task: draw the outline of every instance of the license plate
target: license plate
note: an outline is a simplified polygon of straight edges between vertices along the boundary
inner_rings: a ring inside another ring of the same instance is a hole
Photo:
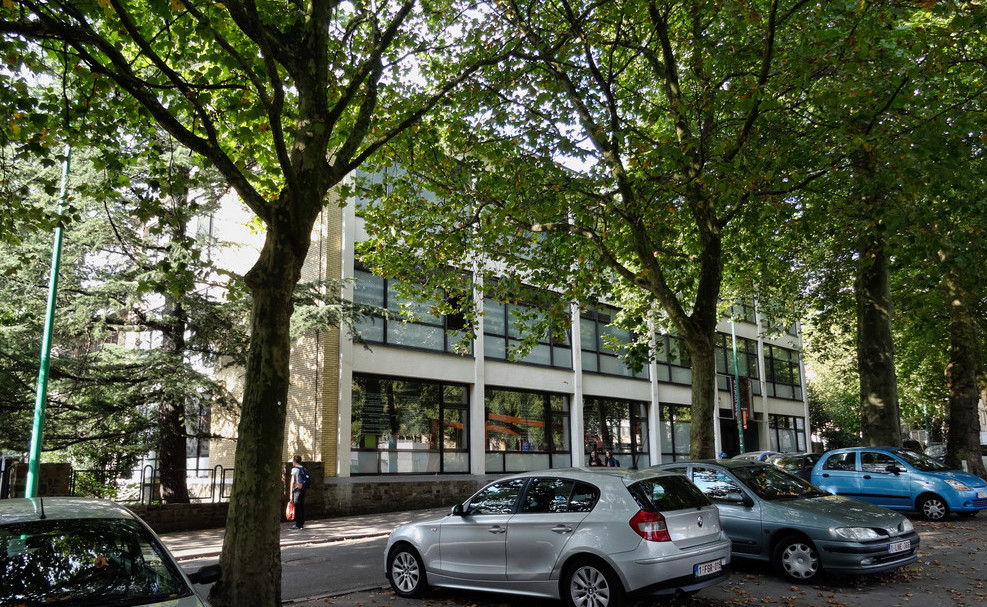
[[[910,549],[910,540],[902,540],[904,541],[893,542],[889,544],[888,549],[888,554],[893,554],[902,552],[906,551]]]
[[[697,578],[714,574],[720,572],[722,569],[722,562],[718,559],[713,561],[697,564],[694,567],[694,573]]]
[[[977,494],[977,498],[980,499],[987,498],[987,491],[978,491]]]

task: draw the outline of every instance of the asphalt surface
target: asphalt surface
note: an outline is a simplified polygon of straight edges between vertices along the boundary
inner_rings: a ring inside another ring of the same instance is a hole
[[[922,538],[918,563],[889,572],[860,576],[826,576],[812,584],[802,585],[784,581],[765,564],[741,560],[733,560],[731,577],[725,583],[705,589],[690,599],[648,599],[638,601],[636,607],[676,605],[723,607],[734,606],[770,605],[792,607],[892,607],[929,606],[981,607],[987,604],[987,512],[973,518],[961,518],[951,515],[945,522],[929,523],[910,515]],[[434,589],[423,599],[403,599],[393,594],[382,574],[379,585],[334,596],[318,596],[284,602],[293,607],[371,607],[377,605],[391,607],[431,607],[437,605],[461,605],[471,607],[544,607],[545,600],[488,593]],[[444,508],[310,521],[302,531],[291,531],[285,523],[282,533],[282,547],[384,536],[397,525],[447,512]],[[218,556],[224,531],[220,530],[165,534],[161,537],[180,561]]]

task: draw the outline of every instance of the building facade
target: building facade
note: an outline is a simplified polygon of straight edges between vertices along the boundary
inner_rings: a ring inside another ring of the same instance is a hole
[[[433,315],[429,306],[401,300],[395,281],[376,276],[360,267],[353,245],[365,237],[358,204],[328,205],[315,230],[303,281],[330,278],[348,279],[342,295],[352,300],[396,311],[409,307],[416,309],[415,322],[378,318],[365,320],[356,327],[367,346],[356,342],[345,328],[310,333],[295,341],[283,458],[298,454],[306,460],[323,462],[327,477],[396,477],[418,475],[483,475],[586,464],[589,451],[612,451],[623,467],[643,467],[688,457],[691,418],[691,371],[683,345],[672,335],[657,336],[659,357],[641,370],[631,370],[607,344],[626,342],[631,337],[610,324],[616,310],[605,305],[581,312],[573,305],[570,325],[539,341],[522,360],[514,360],[513,349],[523,337],[514,320],[526,312],[521,304],[506,304],[476,295],[476,305],[483,309],[475,339],[465,348],[459,339],[462,319]],[[777,337],[767,337],[755,305],[739,304],[719,327],[717,355],[717,451],[731,455],[750,450],[809,451],[808,411],[798,333],[794,330]],[[232,462],[233,441],[212,441],[209,452],[212,463]],[[233,438],[234,422],[213,414],[214,428]]]

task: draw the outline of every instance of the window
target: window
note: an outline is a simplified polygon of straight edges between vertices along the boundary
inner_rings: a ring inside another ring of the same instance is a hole
[[[514,472],[572,465],[569,439],[569,425],[570,413],[568,397],[563,395],[502,389],[488,388],[485,392],[487,472]]]
[[[802,400],[802,385],[799,361],[799,353],[793,350],[772,345],[765,345],[765,377],[767,384],[768,396],[796,400]]]
[[[736,322],[742,322],[750,324],[756,324],[756,311],[753,301],[743,301],[733,305],[726,313],[724,317],[731,318]]]
[[[779,452],[803,452],[807,450],[806,445],[805,418],[795,416],[769,415],[770,449]]]
[[[448,473],[468,473],[468,388],[462,385],[365,375],[353,375],[353,406],[351,422],[351,474]]]
[[[827,458],[823,465],[823,470],[846,471],[854,471],[856,468],[856,452],[845,452],[843,453],[834,454]]]
[[[435,313],[436,302],[416,302],[403,299],[396,288],[398,281],[377,276],[363,270],[355,270],[354,302],[380,307],[395,313],[407,315],[407,320],[388,319],[382,317],[364,318],[353,325],[359,333],[367,342],[460,354],[472,354],[460,351],[465,322],[461,314],[446,316]]]
[[[518,358],[517,350],[525,336],[525,328],[532,323],[532,318],[539,321],[544,319],[543,315],[535,308],[521,304],[498,302],[490,298],[484,298],[484,354],[486,358],[528,363],[568,369],[572,369],[572,352],[569,326],[554,327],[545,335],[541,336],[529,353],[522,358]]]
[[[690,509],[698,509],[710,504],[708,498],[684,476],[661,476],[647,479],[633,484],[628,489],[643,508],[646,503],[655,511],[663,512]]]
[[[691,407],[687,405],[673,405],[668,404],[660,406],[660,418],[662,446],[662,463],[686,459],[690,458],[691,432]]]
[[[651,465],[648,447],[647,403],[588,397],[584,403],[584,461],[589,452],[595,450],[601,456],[607,450],[611,450],[614,457],[619,460],[622,467],[647,467]]]
[[[466,511],[466,515],[475,515],[508,514],[513,513],[521,490],[526,483],[526,479],[515,479],[496,483],[482,490],[471,499]]]
[[[701,491],[714,501],[726,501],[731,494],[736,495],[743,495],[741,488],[737,483],[723,472],[717,470],[699,466],[695,466],[693,470],[692,480]]]
[[[861,455],[861,470],[865,472],[875,473],[890,474],[888,466],[899,466],[899,462],[891,456],[877,452],[863,452]]]
[[[683,340],[678,337],[669,335],[657,336],[655,359],[657,365],[657,380],[662,382],[689,385],[692,379],[691,368],[691,360]]]
[[[759,381],[757,341],[745,338],[736,337],[736,375],[742,378],[749,378],[753,394],[761,395],[761,385]],[[733,336],[723,333],[718,333],[716,337],[715,356],[718,389],[722,391],[728,391],[730,384],[727,378],[733,378],[735,374],[734,355],[734,341]]]
[[[522,512],[527,513],[545,513],[590,512],[599,498],[599,491],[588,484],[565,479],[545,478],[539,478],[533,480],[525,496]]]
[[[648,370],[646,366],[637,371],[629,368],[621,357],[622,350],[635,339],[632,333],[612,325],[616,311],[612,307],[599,310],[592,310],[580,316],[581,355],[582,367],[584,371],[648,379]]]

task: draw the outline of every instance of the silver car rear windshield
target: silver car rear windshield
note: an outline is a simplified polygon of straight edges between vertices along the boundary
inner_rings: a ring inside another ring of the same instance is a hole
[[[700,508],[711,504],[707,496],[685,477],[680,475],[671,475],[650,478],[635,483],[627,488],[643,510],[654,512],[666,512],[679,510]]]
[[[42,520],[0,527],[0,605],[44,605],[55,603],[61,606],[119,606],[147,604],[191,595],[192,591],[160,544],[137,521],[125,520],[78,519],[74,520]]]

